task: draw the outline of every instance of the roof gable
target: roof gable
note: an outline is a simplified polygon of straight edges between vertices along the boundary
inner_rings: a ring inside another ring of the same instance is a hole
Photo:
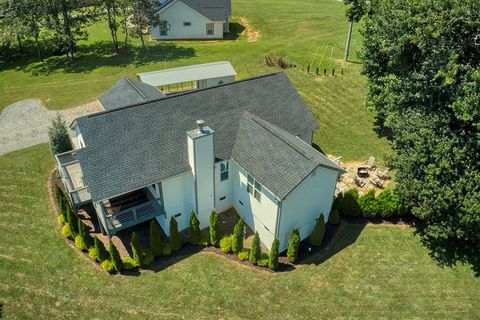
[[[245,110],[296,136],[319,128],[317,123],[299,95],[284,73],[277,73],[168,97],[162,99],[82,117],[76,120],[87,147],[77,150],[77,155],[82,167],[86,183],[89,187],[93,201],[98,201],[155,183],[190,170],[188,162],[186,132],[195,128],[195,120],[204,119],[207,125],[215,131],[215,157],[222,159],[230,159],[234,147],[240,120]]]
[[[201,14],[205,17],[212,21],[226,21],[229,15],[231,17],[231,0],[176,0],[183,3],[197,12]],[[160,13],[167,8],[175,2],[175,0],[168,0],[162,4],[160,8]]]

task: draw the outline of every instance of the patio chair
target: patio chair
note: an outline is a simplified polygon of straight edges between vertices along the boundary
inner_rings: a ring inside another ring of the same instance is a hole
[[[389,178],[388,174],[389,170],[387,169],[385,170],[377,170],[376,175],[379,179],[384,180],[388,180]]]
[[[381,180],[377,177],[374,177],[370,179],[370,183],[371,183],[376,187],[382,189],[383,189],[383,184]]]
[[[375,162],[375,158],[372,156],[371,155],[365,163],[365,167],[366,166],[368,170],[373,171],[376,169]]]
[[[361,188],[363,188],[364,187],[366,183],[358,176],[356,176],[354,180],[355,184]]]

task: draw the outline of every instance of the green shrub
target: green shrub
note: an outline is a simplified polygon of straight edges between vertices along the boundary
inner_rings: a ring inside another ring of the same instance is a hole
[[[63,236],[71,239],[74,240],[74,236],[72,232],[71,231],[70,225],[71,224],[67,223],[62,227],[62,234]]]
[[[168,243],[166,243],[163,248],[163,255],[167,256],[171,254],[172,253],[172,249],[170,244]]]
[[[119,253],[115,245],[112,241],[110,241],[109,246],[110,261],[112,262],[114,269],[118,272],[120,272],[122,269],[122,261]]]
[[[312,233],[309,237],[309,243],[313,246],[320,246],[323,240],[323,239],[325,232],[325,222],[324,217],[322,212],[319,217],[319,218],[316,219],[316,221],[313,232]]]
[[[249,260],[252,264],[256,264],[259,259],[260,259],[261,255],[260,240],[258,232],[255,232],[255,234],[253,238],[250,252],[249,256]]]
[[[77,235],[75,238],[75,245],[78,249],[83,250],[88,250],[88,246],[86,245],[82,236],[81,235]]]
[[[268,260],[268,267],[273,270],[275,270],[278,268],[279,248],[279,240],[275,238],[272,244]]]
[[[335,210],[331,211],[328,222],[330,224],[335,225],[339,223],[340,223],[340,215],[338,210],[337,209],[333,209]]]
[[[237,257],[242,261],[248,260],[249,258],[249,251],[247,250],[243,250],[241,251],[237,254]]]
[[[269,263],[269,259],[258,259],[257,261],[257,265],[261,267],[268,267]]]
[[[223,237],[220,242],[220,248],[224,253],[228,253],[227,254],[232,252],[232,235],[227,235]]]
[[[190,243],[194,245],[196,245],[200,243],[201,237],[201,232],[199,224],[199,221],[194,211],[192,209],[190,216],[189,233]]]
[[[151,220],[150,225],[150,249],[155,257],[161,256],[163,253],[163,246],[164,246],[161,240],[161,236],[159,228],[157,224],[154,220]]]
[[[202,232],[200,243],[203,246],[209,246],[210,244],[210,236],[208,231],[206,232]]]
[[[242,251],[243,250],[244,230],[244,223],[242,219],[239,219],[235,225],[232,237],[232,249],[233,253],[238,253]]]
[[[87,249],[93,245],[94,245],[94,241],[90,234],[89,233],[87,227],[83,222],[81,219],[77,219],[78,223],[78,234],[82,239],[83,243],[85,244],[86,248]]]
[[[67,211],[66,217],[67,221],[70,226],[70,229],[73,236],[74,238],[78,233],[78,224],[77,217],[73,212],[70,207],[67,207],[66,213]]]
[[[300,242],[300,235],[298,230],[294,229],[290,235],[288,244],[287,255],[288,259],[293,263],[297,260]]]
[[[59,224],[64,225],[65,225],[66,221],[66,219],[64,215],[63,214],[59,214],[61,215],[58,215],[57,220]]]
[[[182,247],[183,243],[178,230],[178,226],[175,218],[172,215],[170,222],[170,235],[169,240],[171,248],[173,252],[179,251]]]
[[[91,259],[92,258],[94,260],[98,261],[99,259],[98,252],[96,248],[95,247],[91,247],[90,249],[89,247],[88,253]]]
[[[146,249],[143,253],[143,261],[144,265],[148,265],[152,263],[153,262],[155,257],[150,249]]]
[[[94,237],[94,247],[96,250],[98,254],[98,262],[102,262],[107,259],[108,259],[109,255],[109,254],[104,245],[103,242],[96,237]]]
[[[124,257],[126,258],[122,258],[122,268],[126,270],[130,270],[135,268],[139,266],[137,261],[135,259],[128,257]]]
[[[398,215],[401,215],[402,211],[400,197],[390,189],[386,189],[380,193],[377,198],[377,204],[379,213],[381,217],[386,218]]]
[[[373,218],[379,216],[379,209],[377,201],[375,197],[375,192],[374,190],[370,190],[364,195],[359,198],[358,202],[362,211],[363,216],[367,218]]]
[[[132,250],[133,255],[133,259],[136,261],[138,266],[142,266],[143,264],[143,251],[138,238],[135,232],[132,232],[131,237],[130,245]]]
[[[65,122],[61,116],[58,112],[56,116],[52,121],[50,126],[48,130],[49,137],[51,150],[53,154],[57,154],[65,152],[72,150],[72,144],[68,132]]]
[[[218,214],[214,211],[212,211],[210,216],[209,223],[209,227],[210,241],[211,245],[218,247],[219,246],[220,236],[218,220]]]
[[[334,208],[338,210],[342,216],[346,216],[357,217],[362,215],[362,211],[360,206],[358,202],[359,198],[358,190],[353,188],[354,189],[350,189],[343,194],[339,194],[337,198],[335,199],[334,204]]]
[[[108,259],[106,260],[104,260],[101,264],[102,268],[106,271],[110,273],[115,273],[116,271],[116,270],[112,261]]]

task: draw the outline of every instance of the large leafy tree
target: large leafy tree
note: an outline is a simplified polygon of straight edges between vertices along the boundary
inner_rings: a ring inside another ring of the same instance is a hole
[[[421,233],[431,241],[459,240],[477,247],[480,242],[480,8],[480,0],[372,0],[366,13],[362,33],[364,37],[364,71],[368,78],[368,105],[376,111],[380,131],[391,138],[395,153],[388,162],[396,171],[397,189],[407,209],[425,223]]]

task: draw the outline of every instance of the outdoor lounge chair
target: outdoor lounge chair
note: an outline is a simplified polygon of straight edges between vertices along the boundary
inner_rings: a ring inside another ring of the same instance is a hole
[[[377,177],[374,177],[370,179],[370,183],[371,183],[376,187],[382,189],[383,189],[383,184],[381,180]]]
[[[375,162],[375,158],[372,156],[371,155],[365,163],[365,166],[368,170],[373,171],[376,169]]]
[[[356,185],[360,187],[361,188],[363,188],[365,185],[366,184],[360,177],[356,176],[354,180]]]

